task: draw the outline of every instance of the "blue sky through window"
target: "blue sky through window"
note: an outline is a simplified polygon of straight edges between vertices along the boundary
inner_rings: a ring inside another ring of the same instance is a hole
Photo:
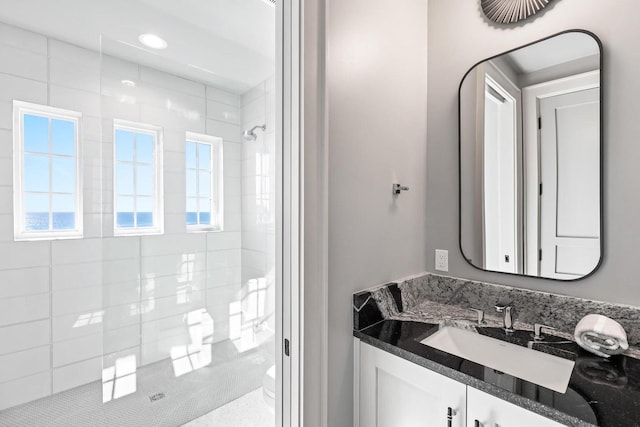
[[[193,141],[186,141],[185,152],[186,178],[186,222],[188,226],[202,225],[207,226],[211,225],[212,185],[212,154],[213,148],[212,144]]]
[[[154,160],[156,137],[152,134],[116,128],[115,136],[116,163],[115,167],[116,201],[116,227],[121,228],[148,228],[154,226],[154,216],[156,192],[155,184],[156,176]]]
[[[75,230],[76,200],[76,125],[74,121],[32,114],[23,114],[23,178],[25,229],[29,231],[58,230]]]

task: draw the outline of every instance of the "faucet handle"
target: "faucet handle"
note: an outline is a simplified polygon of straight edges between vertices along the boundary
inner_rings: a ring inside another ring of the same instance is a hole
[[[477,313],[477,324],[480,325],[484,324],[484,311],[480,309],[475,308],[471,308],[469,309]]]
[[[556,330],[556,328],[547,325],[535,323],[534,326],[534,332],[533,337],[535,341],[539,341],[544,339],[544,337],[541,333],[543,327],[544,328],[550,330]]]
[[[495,308],[497,312],[502,312],[507,308],[511,306],[513,302],[512,300],[508,298],[504,298],[495,304]]]

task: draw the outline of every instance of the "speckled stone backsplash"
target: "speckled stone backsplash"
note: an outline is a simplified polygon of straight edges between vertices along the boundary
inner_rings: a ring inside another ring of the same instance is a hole
[[[529,324],[542,323],[556,328],[560,331],[572,334],[578,321],[588,314],[592,313],[605,315],[619,322],[627,332],[629,344],[633,346],[640,346],[640,307],[635,307],[515,288],[475,281],[454,278],[432,274],[427,274],[405,279],[372,289],[354,294],[354,329],[359,330],[404,311],[409,311],[428,301],[464,308],[475,308],[484,310],[487,315],[494,315],[496,302],[507,298],[512,301],[516,321]]]

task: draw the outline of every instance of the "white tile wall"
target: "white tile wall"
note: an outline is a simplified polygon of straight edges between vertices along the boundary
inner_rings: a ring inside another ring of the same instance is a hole
[[[135,354],[139,363],[149,363],[169,357],[172,346],[189,344],[190,336],[185,322],[188,313],[205,308],[208,302],[222,312],[216,314],[216,339],[228,339],[228,305],[240,289],[242,262],[241,178],[242,174],[242,103],[239,95],[117,59],[0,23],[0,55],[5,59],[0,66],[0,342],[10,343],[0,347],[0,409],[62,391],[100,378],[102,365],[123,354]],[[83,159],[85,239],[13,243],[12,190],[12,100],[20,100],[70,109],[83,113]],[[114,118],[146,122],[164,127],[166,235],[137,237],[113,237],[112,168]],[[184,136],[186,131],[205,133],[224,138],[224,183],[225,231],[211,233],[187,233],[185,225],[184,162]],[[123,86],[124,78],[136,82],[136,87]]]

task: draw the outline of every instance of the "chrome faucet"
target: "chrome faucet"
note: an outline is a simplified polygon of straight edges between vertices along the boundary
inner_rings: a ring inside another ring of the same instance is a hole
[[[512,301],[507,299],[499,301],[495,306],[496,311],[503,314],[503,325],[505,332],[509,334],[514,332],[513,325],[513,309],[511,305]]]

